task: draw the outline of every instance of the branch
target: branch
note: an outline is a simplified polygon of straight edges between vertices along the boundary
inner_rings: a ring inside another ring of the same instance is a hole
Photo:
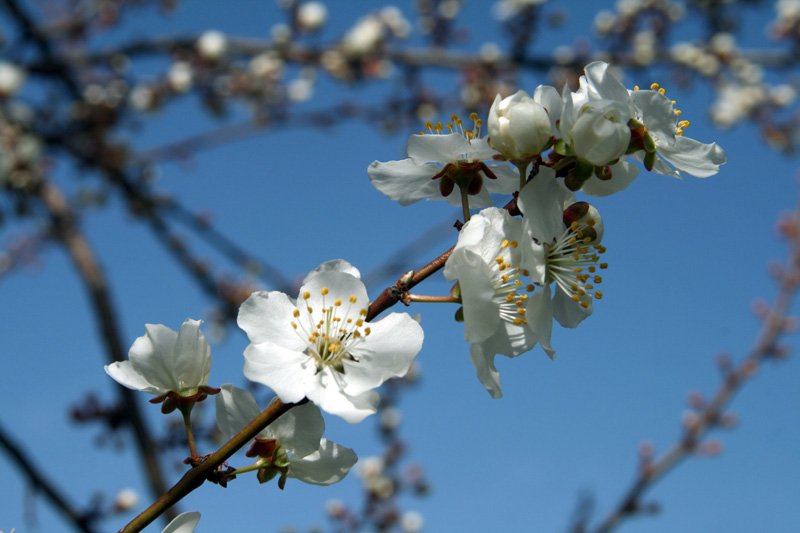
[[[780,357],[782,353],[776,342],[787,329],[788,313],[797,293],[800,282],[800,203],[791,219],[782,225],[790,241],[789,256],[787,260],[786,270],[780,277],[779,291],[774,304],[765,317],[754,346],[738,367],[729,369],[723,381],[710,402],[697,412],[695,419],[687,425],[685,433],[672,447],[657,460],[644,464],[639,474],[619,504],[595,530],[596,533],[609,533],[623,520],[642,510],[642,497],[654,484],[696,450],[703,437],[713,428],[721,425],[724,410],[738,391],[754,374],[762,360]]]
[[[180,480],[149,507],[122,529],[118,533],[134,533],[140,531],[185,496],[202,485],[207,478],[213,471],[258,434],[262,430],[277,419],[291,408],[306,403],[307,398],[295,404],[286,404],[276,399],[256,418],[218,450],[197,466],[186,472]]]
[[[22,470],[25,476],[36,491],[41,491],[51,503],[76,530],[86,533],[93,533],[97,530],[92,527],[91,523],[95,517],[90,514],[80,513],[73,508],[55,487],[34,465],[32,461],[25,455],[21,448],[14,443],[0,425],[0,444],[13,459],[15,464]]]
[[[125,360],[125,354],[116,317],[117,313],[112,301],[105,277],[90,246],[78,229],[75,217],[59,190],[47,182],[42,182],[38,191],[39,196],[51,215],[56,236],[65,247],[89,295],[96,319],[100,327],[105,348],[107,361],[111,363]],[[120,385],[116,389],[125,408],[152,492],[156,494],[162,494],[166,488],[159,463],[154,451],[154,444],[138,405],[133,391]],[[174,518],[178,513],[170,513],[167,518]]]

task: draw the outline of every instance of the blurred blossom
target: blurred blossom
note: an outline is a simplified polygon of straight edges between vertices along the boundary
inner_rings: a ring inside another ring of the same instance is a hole
[[[400,524],[401,528],[404,533],[416,533],[422,530],[424,524],[424,520],[422,514],[416,511],[407,511],[402,514],[400,518]]]
[[[191,89],[194,75],[192,66],[188,62],[180,61],[176,61],[172,66],[168,72],[167,77],[167,81],[170,88],[177,93],[182,93]]]
[[[368,456],[370,457],[363,458],[358,462],[355,468],[355,472],[358,477],[362,479],[366,479],[378,477],[382,474],[384,467],[384,461],[381,457],[375,456]]]
[[[520,11],[530,7],[541,5],[547,2],[547,0],[503,0],[496,3],[493,7],[493,13],[495,17],[501,20],[505,20],[517,15]]]
[[[196,45],[199,54],[204,58],[210,60],[218,60],[226,53],[228,45],[227,37],[222,32],[211,30],[203,33],[199,38]]]
[[[156,99],[154,91],[150,87],[143,85],[139,85],[132,90],[129,97],[129,101],[132,108],[139,111],[145,111],[152,110],[155,106]]]
[[[248,68],[251,74],[260,78],[267,78],[276,79],[280,78],[284,68],[284,63],[277,53],[272,51],[268,51],[257,55],[252,58],[249,63]]]
[[[733,34],[722,32],[714,35],[710,42],[711,49],[718,54],[726,56],[731,55],[736,49],[736,43]]]
[[[374,15],[370,14],[360,19],[344,36],[341,42],[341,50],[345,55],[356,58],[370,54],[383,40],[385,36],[385,29],[384,25],[380,19]]]
[[[407,38],[411,30],[411,24],[403,15],[399,8],[395,6],[387,6],[382,8],[379,15],[384,24],[386,25],[393,36],[399,39],[403,39]]]
[[[301,102],[309,100],[313,94],[313,81],[305,78],[299,78],[290,82],[287,87],[287,94],[290,100],[297,102]]]
[[[482,60],[487,63],[494,63],[502,57],[502,50],[498,44],[493,42],[487,42],[482,44],[480,48],[479,54]]]
[[[400,425],[402,418],[402,413],[398,408],[391,406],[380,411],[380,424],[383,429],[390,430],[394,430]]]
[[[26,78],[26,72],[15,64],[5,61],[0,61],[0,97],[5,97],[12,96],[17,92],[24,82]]]
[[[326,23],[328,15],[328,11],[325,5],[320,2],[313,1],[311,2],[306,2],[300,5],[297,11],[297,23],[301,30],[309,32],[317,31]]]
[[[292,30],[288,25],[280,23],[282,24],[276,24],[271,28],[270,33],[272,38],[276,44],[286,44],[290,42],[292,37]]]
[[[134,489],[126,488],[119,491],[115,497],[114,504],[114,508],[119,511],[127,511],[137,506],[139,502],[139,495]]]

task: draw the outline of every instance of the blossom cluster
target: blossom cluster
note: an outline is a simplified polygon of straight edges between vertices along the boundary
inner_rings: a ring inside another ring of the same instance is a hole
[[[482,120],[472,114],[473,128],[466,128],[455,114],[449,124],[427,124],[427,132],[410,136],[407,160],[372,163],[367,171],[374,187],[404,206],[425,198],[446,200],[463,208],[465,223],[444,268],[444,276],[455,283],[451,299],[463,306],[456,315],[465,323],[465,338],[470,344],[470,358],[483,385],[495,399],[502,396],[499,374],[493,360],[498,353],[513,358],[539,345],[553,359],[557,353],[550,343],[554,319],[564,327],[575,328],[592,313],[594,301],[602,299],[601,283],[604,224],[595,206],[575,198],[577,192],[600,198],[626,189],[639,174],[638,160],[647,171],[680,178],[682,172],[703,178],[715,174],[726,160],[725,152],[714,143],[704,144],[683,135],[690,124],[657,84],[643,90],[629,90],[610,72],[608,63],[595,62],[586,66],[577,91],[539,85],[531,95],[522,90],[508,97],[496,96],[487,118],[488,137],[481,136]],[[492,207],[491,193],[513,194],[515,199],[503,208]],[[468,208],[485,208],[473,216]]]
[[[450,124],[426,124],[426,131],[409,139],[407,160],[371,163],[367,172],[374,187],[403,206],[425,199],[444,199],[463,208],[464,222],[444,265],[444,277],[454,283],[450,296],[428,297],[410,294],[408,273],[388,293],[405,302],[444,301],[460,304],[456,318],[463,322],[471,359],[481,383],[494,399],[503,396],[495,355],[517,357],[539,345],[550,358],[557,356],[551,342],[554,321],[567,328],[575,328],[593,313],[595,301],[602,299],[604,222],[595,206],[576,197],[576,192],[600,198],[623,190],[637,177],[639,161],[646,170],[679,178],[681,172],[700,177],[712,176],[726,160],[725,152],[714,143],[704,144],[683,135],[689,124],[658,85],[629,91],[611,73],[606,62],[588,64],[577,91],[539,85],[531,95],[521,90],[506,98],[497,95],[487,117],[488,136],[482,136],[483,121],[473,113],[471,128],[453,114]],[[355,424],[376,411],[379,399],[376,389],[388,379],[405,376],[421,348],[424,337],[419,318],[396,312],[374,322],[366,289],[355,266],[341,259],[322,263],[305,277],[295,298],[278,291],[256,291],[239,307],[238,324],[250,341],[244,352],[244,377],[269,387],[290,409],[260,430],[245,455],[256,459],[252,465],[228,472],[221,484],[241,473],[256,472],[261,483],[277,478],[281,489],[290,477],[313,485],[330,485],[344,478],[357,461],[354,451],[325,439],[322,410]],[[191,433],[190,413],[194,404],[215,395],[217,426],[226,438],[233,439],[263,413],[251,393],[232,384],[210,387],[211,350],[197,320],[187,319],[176,332],[165,326],[149,324],[130,349],[129,360],[107,365],[106,372],[121,385],[155,395],[165,414],[178,409],[184,416],[192,459],[199,460]],[[226,42],[217,34],[207,34],[199,45],[209,59],[223,55]],[[196,526],[199,514],[184,514],[166,530],[187,532]],[[495,207],[492,194],[514,195],[504,207]]]

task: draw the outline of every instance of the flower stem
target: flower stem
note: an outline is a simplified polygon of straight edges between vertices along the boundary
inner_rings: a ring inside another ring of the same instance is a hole
[[[187,436],[191,457],[194,458],[198,457],[196,446],[191,426],[191,420],[190,418],[191,410],[181,410],[183,416],[185,429],[186,429]]]
[[[514,163],[517,167],[519,172],[520,180],[520,192],[525,185],[527,181],[527,169],[529,165],[530,161],[524,160],[519,161],[515,161]]]
[[[460,191],[461,195],[463,214],[465,223],[469,221],[470,219],[468,193],[467,188],[459,186]]]
[[[461,303],[461,300],[452,296],[434,296],[424,295],[408,294],[408,300],[412,302],[439,303]]]

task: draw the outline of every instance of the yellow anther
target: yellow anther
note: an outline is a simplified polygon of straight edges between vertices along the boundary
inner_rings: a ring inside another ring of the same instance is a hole
[[[602,277],[600,276],[595,276],[593,280],[594,282],[598,284],[602,282]]]
[[[522,271],[521,271],[523,275],[527,277],[528,276],[530,275],[528,270],[526,269],[522,269]]]
[[[370,335],[371,331],[371,329],[366,327],[364,331],[366,336]]]
[[[478,129],[479,128],[482,126],[482,119],[478,119],[475,121],[475,125]]]
[[[576,272],[582,272],[583,270],[583,268],[579,267],[573,267],[573,270]]]
[[[524,305],[524,301],[521,299],[515,302],[515,303],[518,307],[522,307],[520,306]]]
[[[588,308],[589,304],[587,300],[586,302],[585,300],[580,302],[580,306],[584,308]]]
[[[334,303],[334,306],[341,306],[341,299],[339,299],[337,298]]]
[[[594,295],[596,299],[602,299],[603,295],[603,293],[599,291],[595,291]]]
[[[310,298],[310,292],[307,291],[303,293],[303,299],[306,300]]]
[[[502,265],[504,263],[504,259],[501,257],[497,257],[495,260],[495,261],[498,265]]]
[[[607,263],[603,263],[599,265],[601,269],[605,269],[608,268],[608,264]]]
[[[501,244],[501,248],[505,248],[509,246],[509,242],[508,240],[504,240]]]
[[[293,312],[293,316],[296,318],[300,316],[300,314],[299,310],[295,309]]]
[[[506,302],[509,303],[510,303],[514,301],[515,297],[512,292],[512,294],[507,295]]]
[[[367,314],[367,309],[363,309],[359,311],[360,316],[366,316]]]
[[[478,119],[478,114],[476,112],[472,112],[470,115],[470,119],[474,121]]]
[[[309,307],[307,307],[307,311],[310,315],[313,311],[313,308]]]
[[[526,286],[526,291],[528,292],[532,292],[535,290],[535,286],[532,284],[530,284]]]
[[[591,290],[595,287],[593,285],[589,284],[585,285],[585,287],[587,290]]]
[[[323,287],[321,290],[321,294],[324,296],[328,294],[329,292],[328,288],[327,287]]]
[[[354,295],[351,295],[349,299],[350,303],[356,303],[357,299],[358,298]]]
[[[349,317],[346,321],[346,323],[350,324],[351,323],[354,321],[350,318]]]
[[[511,241],[510,244],[511,248],[514,249],[518,247],[518,243],[515,241]]]
[[[451,115],[450,120],[455,123],[455,121],[456,123],[459,119],[458,115],[454,113],[454,114]]]
[[[452,123],[448,123],[447,122],[446,127],[448,131],[448,132],[452,133],[453,131],[453,125]]]
[[[433,124],[430,122],[426,122],[425,125],[426,130],[431,131],[433,130]]]
[[[650,87],[651,90],[655,90],[659,89],[659,84],[657,83],[652,83]]]
[[[580,297],[576,294],[573,294],[572,297],[573,300],[577,302],[580,301]]]
[[[364,321],[361,319],[357,319],[355,323],[357,327],[361,327],[363,325]]]
[[[521,308],[522,309],[517,309],[517,313],[520,315],[524,315],[526,310]]]
[[[519,325],[523,323],[523,319],[518,317],[514,318],[513,322],[515,325]]]
[[[666,91],[665,90],[664,88],[660,88],[659,90],[658,88],[658,92],[663,95],[664,95]]]
[[[638,90],[636,91],[640,90],[639,86],[637,85],[636,85],[634,86],[634,90]]]
[[[291,324],[294,329],[298,329],[296,328],[298,327],[296,323],[292,322],[291,323]]]
[[[676,130],[676,134],[680,136],[682,136],[684,132],[683,131],[683,130],[679,128],[677,129]]]
[[[595,219],[589,219],[586,221],[586,225],[590,227],[594,227],[596,224],[596,223]]]
[[[677,115],[679,116],[683,113],[681,112],[683,111],[675,109],[677,110],[674,110],[676,114]]]

